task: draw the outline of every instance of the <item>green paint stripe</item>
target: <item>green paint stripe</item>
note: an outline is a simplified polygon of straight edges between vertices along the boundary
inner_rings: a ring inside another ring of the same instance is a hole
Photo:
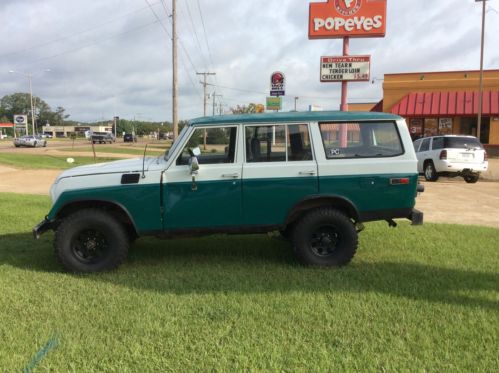
[[[58,335],[53,335],[47,342],[35,355],[30,362],[23,370],[24,373],[30,373],[32,370],[34,368],[43,360],[50,351],[56,348],[59,344],[59,340],[57,336]]]

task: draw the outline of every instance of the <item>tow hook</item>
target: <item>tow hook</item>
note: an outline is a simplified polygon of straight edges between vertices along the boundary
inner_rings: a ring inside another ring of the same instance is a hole
[[[388,223],[389,227],[395,228],[397,227],[397,223],[392,219],[387,219],[386,222]]]
[[[358,222],[355,224],[355,228],[357,232],[358,233],[362,232],[365,228],[365,227],[362,223]]]

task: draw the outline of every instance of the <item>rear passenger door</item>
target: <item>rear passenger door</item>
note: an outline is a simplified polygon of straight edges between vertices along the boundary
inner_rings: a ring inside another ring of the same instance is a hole
[[[243,208],[243,220],[245,225],[264,226],[283,224],[287,214],[294,205],[307,196],[317,194],[318,190],[317,165],[313,153],[309,125],[304,123],[298,124],[270,124],[248,125],[244,127],[245,159],[243,166],[243,186],[242,190]]]

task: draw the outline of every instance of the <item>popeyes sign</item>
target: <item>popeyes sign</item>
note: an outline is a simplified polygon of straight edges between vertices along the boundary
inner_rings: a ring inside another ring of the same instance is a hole
[[[309,39],[354,37],[384,37],[386,30],[386,16],[387,0],[327,0],[327,2],[319,3],[310,3],[309,20]]]

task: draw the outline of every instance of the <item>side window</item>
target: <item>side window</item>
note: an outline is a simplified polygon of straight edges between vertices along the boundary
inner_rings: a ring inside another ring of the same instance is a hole
[[[288,136],[287,138],[288,142],[287,151],[288,157],[288,161],[302,161],[313,160],[311,145],[308,128],[308,126],[304,124],[300,124],[296,125],[288,125]]]
[[[395,122],[364,122],[362,123],[320,123],[320,130],[327,159],[391,157],[403,154],[404,150],[401,141]]]
[[[420,152],[427,151],[429,150],[430,138],[426,138],[424,139],[423,140],[420,148]]]
[[[414,149],[417,152],[419,152],[419,145],[421,144],[421,140],[417,140],[413,143]]]
[[[281,162],[286,161],[286,133],[284,125],[266,125],[264,126],[251,126],[245,127],[246,157],[246,161],[250,163],[259,162]]]
[[[201,149],[202,153],[198,158],[199,164],[211,164],[234,163],[235,159],[236,149],[237,127],[233,126],[231,127],[203,128],[196,128],[178,158],[177,157],[176,165],[188,165],[190,157],[189,150],[199,146]],[[205,135],[206,137],[206,149],[203,149]]]
[[[444,138],[442,137],[435,137],[437,138],[433,138],[432,145],[432,149],[434,150],[439,149],[443,149],[444,147]]]
[[[250,163],[261,162],[265,162],[304,161],[313,160],[312,150],[308,126],[307,124],[292,124],[288,125],[271,125],[245,126],[246,162]]]

